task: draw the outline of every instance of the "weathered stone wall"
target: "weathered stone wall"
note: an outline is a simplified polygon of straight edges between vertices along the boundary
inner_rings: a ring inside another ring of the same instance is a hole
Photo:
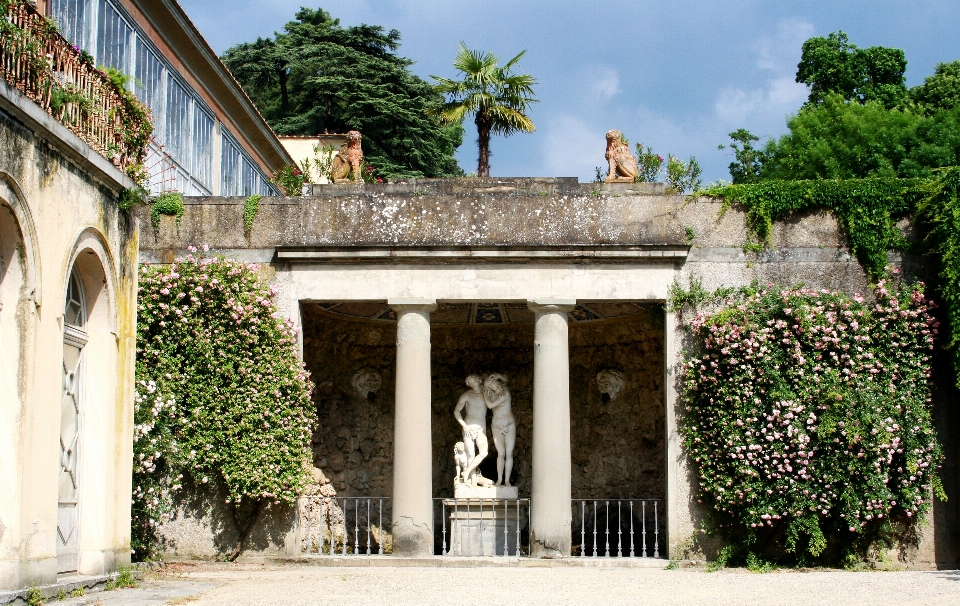
[[[0,79],[0,479],[0,590],[55,583],[57,575],[58,484],[60,480],[61,401],[64,382],[64,302],[71,271],[76,267],[85,291],[89,317],[85,329],[89,340],[84,348],[85,364],[77,375],[83,393],[78,467],[80,486],[79,531],[79,574],[89,575],[108,574],[130,559],[130,506],[132,457],[133,383],[136,321],[137,221],[117,208],[118,192],[133,182],[28,99]]]
[[[313,302],[405,299],[455,301],[521,301],[537,299],[664,301],[671,285],[698,278],[706,289],[773,283],[870,294],[869,281],[832,214],[820,211],[795,215],[775,224],[770,248],[758,253],[743,251],[748,238],[744,209],[708,199],[687,200],[650,186],[580,184],[568,179],[469,179],[446,181],[419,180],[381,186],[322,186],[307,197],[264,199],[249,238],[243,233],[243,199],[188,199],[181,226],[166,216],[158,233],[145,236],[141,252],[142,262],[166,262],[185,252],[188,245],[210,244],[218,254],[266,264],[265,273],[277,291],[281,309],[304,327],[303,352],[309,365],[317,364],[320,402],[327,396],[347,421],[332,421],[317,433],[317,463],[350,494],[386,493],[390,482],[373,477],[388,474],[392,450],[388,428],[393,397],[393,333],[384,327],[375,344],[368,328],[331,340],[312,335],[312,315],[300,312]],[[686,338],[673,317],[667,317],[658,346],[652,330],[622,335],[607,322],[598,324],[601,340],[579,342],[582,325],[571,325],[571,393],[574,495],[645,496],[664,494],[669,512],[666,527],[671,555],[680,555],[696,536],[704,513],[696,500],[696,481],[684,457],[677,428],[684,413],[677,396],[678,360]],[[468,372],[507,371],[518,417],[517,483],[528,491],[527,442],[532,330],[520,326],[455,328],[433,325],[435,496],[447,494],[453,463],[449,453],[457,433],[451,411]],[[956,567],[960,550],[957,508],[939,503],[934,506],[935,527],[927,532],[912,562]],[[943,476],[947,494],[960,499],[960,483],[956,470],[958,423],[949,406],[953,393],[949,377],[941,376],[935,407],[948,457]],[[632,351],[643,351],[624,370],[637,377],[620,401],[603,406],[594,382],[601,366],[614,365]],[[377,366],[384,382],[376,398],[361,407],[349,393],[349,376],[359,366]],[[930,277],[922,259],[891,254],[890,261],[908,276]],[[623,458],[622,440],[642,447],[637,459]],[[659,351],[661,358],[650,367],[639,359]],[[379,445],[366,443],[369,435],[385,436]],[[648,439],[652,432],[660,434],[662,447]],[[663,417],[658,421],[653,409],[659,399]],[[354,459],[367,471],[348,471]],[[340,376],[325,387],[327,373]],[[351,416],[349,409],[374,412]],[[577,443],[592,445],[581,452]]]

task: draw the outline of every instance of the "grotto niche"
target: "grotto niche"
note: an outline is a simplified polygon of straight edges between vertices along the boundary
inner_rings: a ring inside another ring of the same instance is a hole
[[[665,496],[664,373],[664,311],[661,304],[619,301],[580,302],[569,317],[572,495],[573,499],[661,499]],[[314,464],[322,470],[340,496],[390,497],[392,493],[396,317],[385,301],[302,302],[304,360],[316,387],[314,394],[318,423],[312,439]],[[468,375],[502,374],[511,393],[517,433],[511,484],[518,487],[520,498],[529,498],[531,485],[532,410],[534,315],[523,302],[441,302],[431,316],[433,497],[452,498],[456,471],[453,446],[462,439],[462,431],[453,413]],[[490,439],[490,453],[478,467],[485,478],[497,478],[496,452]],[[486,428],[488,438],[492,436],[489,415]]]

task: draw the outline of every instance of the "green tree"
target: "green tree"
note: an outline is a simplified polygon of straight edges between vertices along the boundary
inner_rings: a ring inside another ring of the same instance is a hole
[[[747,130],[742,128],[728,134],[732,141],[729,145],[734,154],[735,160],[729,164],[729,170],[734,184],[759,182],[766,155],[763,149],[754,148],[753,143],[759,141],[759,138]],[[719,145],[718,149],[726,149],[725,145]]]
[[[364,135],[364,153],[367,160],[383,177],[438,177],[462,174],[453,154],[462,142],[463,130],[461,124],[442,124],[427,114],[443,105],[444,99],[431,85],[408,71],[413,62],[396,54],[400,41],[400,32],[369,25],[344,27],[325,10],[301,8],[293,20],[272,37],[237,45],[227,50],[222,59],[275,131],[282,135],[312,135],[356,129]]]
[[[848,101],[856,101],[862,104],[871,101],[877,101],[890,108],[901,102],[907,95],[904,77],[907,62],[903,50],[884,47],[871,47],[863,50],[850,43],[846,34],[842,31],[824,37],[809,38],[803,45],[801,58],[796,75],[796,81],[810,86],[809,104],[816,105],[823,103],[830,94],[838,94]]]
[[[930,111],[941,110],[949,110],[960,107],[960,61],[955,60],[948,63],[938,63],[932,76],[927,77],[923,84],[910,89],[910,99],[923,108]]]
[[[532,76],[512,73],[513,68],[526,51],[520,53],[502,66],[498,66],[498,58],[490,52],[484,53],[469,50],[462,42],[452,65],[463,75],[461,81],[432,76],[438,83],[435,88],[439,93],[450,96],[447,103],[433,112],[444,124],[461,124],[468,115],[473,114],[478,132],[478,159],[477,176],[489,177],[490,137],[491,133],[508,136],[516,132],[531,132],[535,130],[533,122],[526,114],[529,106],[538,101],[534,98],[532,86],[536,83]]]
[[[888,109],[878,102],[869,102],[864,105],[846,102],[838,95],[827,96],[821,105],[806,107],[787,121],[789,133],[774,141],[769,141],[765,147],[760,179],[844,179],[876,176],[889,177],[920,177],[930,175],[934,168],[960,164],[960,109],[937,112],[929,116],[908,110]]]

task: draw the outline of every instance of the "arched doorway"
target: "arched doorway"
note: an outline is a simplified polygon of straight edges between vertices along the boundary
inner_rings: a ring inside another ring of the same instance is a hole
[[[84,368],[84,349],[89,339],[86,329],[87,310],[83,284],[75,267],[69,278],[64,311],[63,366],[62,393],[60,411],[60,467],[58,483],[57,548],[58,573],[77,571],[79,566],[79,519],[80,475],[79,455],[83,404]]]

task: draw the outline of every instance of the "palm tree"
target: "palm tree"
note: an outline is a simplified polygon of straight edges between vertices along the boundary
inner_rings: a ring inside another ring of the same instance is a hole
[[[483,53],[469,50],[462,41],[453,65],[464,77],[460,80],[452,80],[431,75],[438,83],[434,88],[449,97],[448,101],[432,113],[444,124],[462,122],[469,113],[474,115],[478,133],[478,157],[477,176],[489,178],[490,137],[491,133],[507,136],[516,132],[533,132],[535,128],[533,122],[526,114],[529,105],[537,102],[533,95],[532,87],[536,82],[531,75],[516,75],[510,72],[526,51],[520,53],[501,67],[496,56],[489,52]]]

